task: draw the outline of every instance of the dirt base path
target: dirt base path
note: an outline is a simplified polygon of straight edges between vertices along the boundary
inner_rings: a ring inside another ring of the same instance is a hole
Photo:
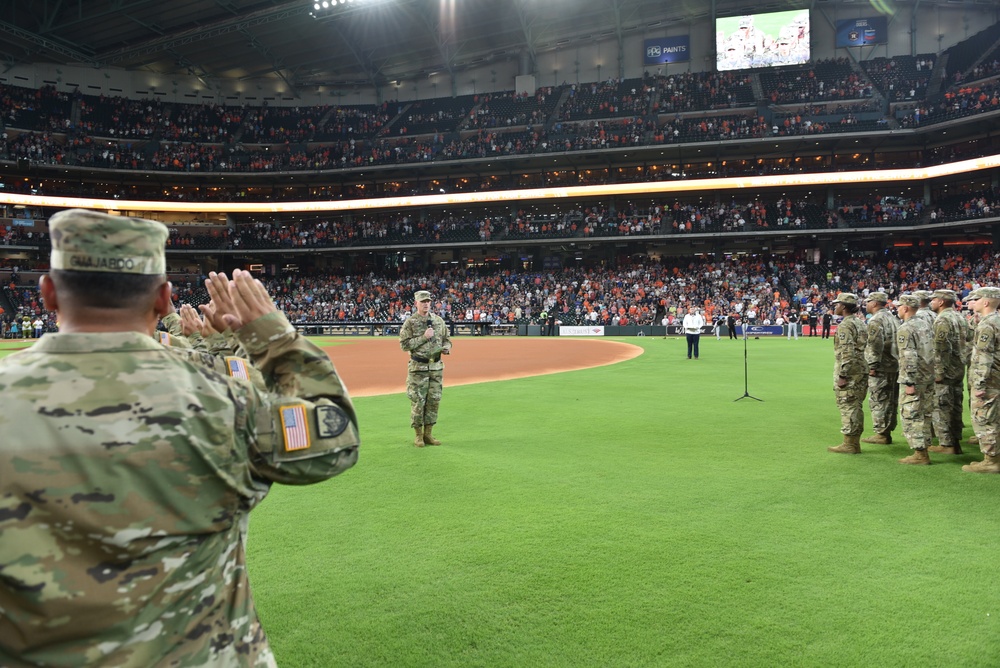
[[[445,358],[444,386],[449,387],[467,384],[511,379],[569,371],[613,364],[635,358],[644,351],[641,347],[625,343],[595,339],[494,337],[453,338],[453,353]],[[361,397],[405,392],[406,370],[408,355],[401,350],[395,338],[350,340],[344,344],[322,348],[329,354],[352,396]]]

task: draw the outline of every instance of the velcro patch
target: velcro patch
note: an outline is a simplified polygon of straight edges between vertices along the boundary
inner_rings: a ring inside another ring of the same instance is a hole
[[[306,409],[304,404],[288,406],[281,406],[280,411],[283,438],[285,451],[289,452],[307,449],[310,445],[310,438],[308,426],[306,419]]]
[[[315,409],[317,420],[317,436],[322,439],[335,438],[344,432],[350,422],[348,415],[339,406],[317,406]]]
[[[225,360],[227,371],[231,377],[238,378],[249,382],[249,370],[245,359],[238,357],[226,357]]]
[[[159,331],[158,334],[160,343],[165,346],[171,346],[170,333],[163,331]]]

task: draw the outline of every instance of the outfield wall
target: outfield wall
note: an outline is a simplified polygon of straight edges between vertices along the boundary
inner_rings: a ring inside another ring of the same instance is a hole
[[[306,335],[345,336],[398,336],[401,323],[397,321],[375,322],[343,322],[293,323],[297,330]],[[628,325],[624,326],[610,325],[580,325],[572,326],[562,325],[557,328],[558,336],[570,337],[635,336],[684,336],[683,329],[677,325]],[[465,321],[449,323],[453,336],[471,335],[514,336],[542,336],[546,326],[534,324],[495,324]],[[753,325],[748,327],[747,336],[787,336],[787,327],[772,325]],[[714,329],[709,325],[702,328],[702,335],[715,335]],[[719,336],[729,337],[729,329],[724,325],[719,328]],[[810,327],[803,326],[799,336],[809,336]],[[743,336],[743,325],[735,327],[737,336]],[[836,324],[830,330],[836,332]],[[815,336],[820,334],[818,327]]]

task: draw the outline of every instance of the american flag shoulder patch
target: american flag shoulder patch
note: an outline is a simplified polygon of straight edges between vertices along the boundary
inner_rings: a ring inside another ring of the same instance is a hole
[[[229,376],[247,381],[250,381],[248,368],[246,359],[238,357],[226,357],[225,360],[227,371]]]
[[[158,332],[159,337],[159,341],[162,345],[167,346],[171,346],[170,333],[163,331]]]
[[[282,406],[280,410],[281,422],[285,451],[290,452],[310,448],[310,439],[308,425],[306,419],[306,409],[304,404],[288,406]]]

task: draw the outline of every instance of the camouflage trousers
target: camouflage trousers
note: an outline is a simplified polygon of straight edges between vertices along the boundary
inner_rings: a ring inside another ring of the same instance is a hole
[[[436,424],[438,417],[438,411],[442,393],[443,371],[422,371],[416,372],[410,371],[407,377],[407,395],[411,403],[411,427],[414,428]]]
[[[868,396],[874,433],[888,435],[897,427],[897,418],[899,390],[897,380],[897,374],[868,377]]]
[[[928,383],[915,386],[916,393],[912,395],[907,395],[904,387],[900,387],[899,400],[900,418],[903,434],[911,449],[924,450],[931,445],[932,418],[934,401],[934,393],[933,384]]]
[[[933,424],[935,432],[942,446],[954,446],[961,440],[963,425],[962,419],[963,407],[963,393],[962,382],[956,384],[944,383],[935,383],[934,388]]]
[[[994,389],[986,390],[986,396],[980,398],[973,395],[971,400],[973,429],[980,442],[980,448],[983,453],[992,456],[998,455],[997,444],[998,432],[1000,432],[1000,405],[998,405],[998,391]]]
[[[851,379],[845,388],[835,389],[836,401],[841,417],[841,433],[850,436],[860,436],[864,430],[864,418],[863,403],[866,395],[867,385],[863,379]]]

